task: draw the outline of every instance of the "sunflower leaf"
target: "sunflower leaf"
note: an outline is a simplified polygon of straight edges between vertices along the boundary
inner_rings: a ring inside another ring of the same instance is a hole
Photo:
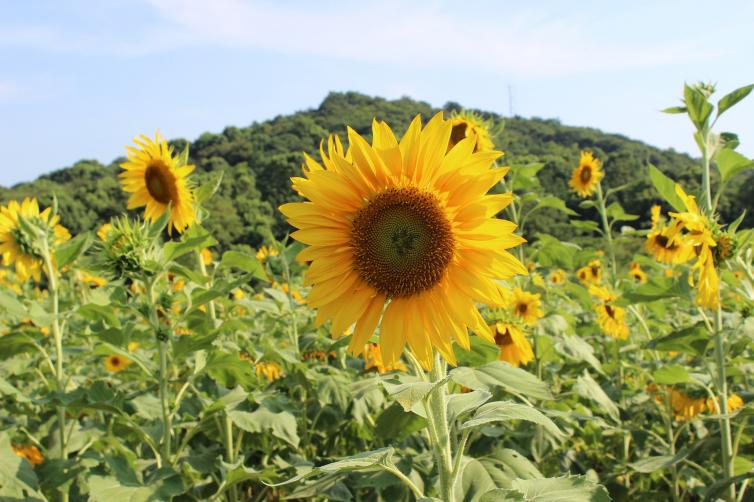
[[[60,269],[72,263],[88,249],[92,242],[92,236],[90,232],[85,232],[78,235],[72,239],[58,246],[55,252],[55,264]]]
[[[489,391],[491,387],[501,387],[511,394],[546,400],[553,399],[547,384],[532,374],[522,369],[514,367],[506,362],[497,360],[476,368],[460,367],[453,369],[449,374],[451,380],[460,385],[476,390],[484,390]]]
[[[754,83],[734,90],[726,95],[718,101],[718,106],[717,117],[718,117],[749,95],[754,88]]]
[[[680,197],[676,194],[675,189],[676,182],[660,171],[657,167],[652,164],[649,164],[648,169],[650,181],[663,199],[672,206],[675,210],[680,212],[685,211],[685,206]]]
[[[545,430],[555,437],[563,437],[563,434],[554,422],[535,408],[531,406],[517,403],[510,401],[498,401],[485,404],[479,407],[473,417],[462,424],[460,428],[462,430],[471,428],[495,422],[508,422],[512,420],[522,420],[532,422],[537,424],[543,426]]]

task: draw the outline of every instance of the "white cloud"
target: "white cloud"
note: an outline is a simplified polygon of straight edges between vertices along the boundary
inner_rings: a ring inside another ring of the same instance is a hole
[[[148,0],[170,25],[147,36],[141,48],[147,50],[163,44],[210,44],[232,47],[263,49],[288,54],[307,55],[372,63],[458,69],[469,68],[529,77],[578,74],[586,72],[646,68],[713,57],[718,53],[696,47],[697,42],[680,40],[657,45],[634,39],[627,45],[600,39],[589,25],[589,20],[575,16],[548,17],[530,10],[515,10],[502,19],[496,18],[496,12],[475,11],[451,12],[448,7],[434,3],[386,1],[378,5],[355,3],[334,5],[329,11],[314,3],[298,3],[294,6],[280,3],[234,0]]]

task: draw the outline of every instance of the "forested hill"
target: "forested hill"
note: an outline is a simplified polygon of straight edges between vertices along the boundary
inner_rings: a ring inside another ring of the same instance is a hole
[[[412,117],[418,113],[428,118],[437,111],[428,104],[410,99],[388,100],[355,93],[331,93],[319,107],[244,127],[228,127],[221,133],[204,133],[190,145],[191,161],[197,165],[197,182],[201,181],[215,171],[225,171],[221,189],[207,204],[212,217],[205,223],[224,247],[258,246],[272,235],[283,236],[288,230],[275,209],[280,204],[296,197],[290,187],[289,178],[300,173],[303,151],[316,153],[321,139],[332,133],[345,134],[345,124],[368,136],[373,116],[386,120],[397,134],[402,134]],[[514,118],[505,118],[505,127],[496,139],[497,146],[506,152],[505,161],[512,164],[539,161],[547,163],[539,174],[543,189],[566,200],[570,207],[578,209],[578,201],[568,192],[567,181],[582,149],[590,149],[605,162],[606,175],[603,183],[611,187],[633,182],[632,188],[619,194],[620,201],[627,212],[646,216],[655,198],[646,176],[647,163],[651,162],[671,176],[693,187],[699,177],[697,163],[687,155],[655,148],[619,135],[606,134],[594,129],[564,126],[555,120]],[[0,200],[4,203],[13,198],[36,195],[44,205],[49,205],[53,192],[57,194],[62,221],[73,233],[95,229],[103,222],[125,210],[125,197],[116,178],[121,158],[107,165],[91,160],[82,160],[70,167],[42,176],[35,181],[0,189]],[[721,207],[724,219],[730,221],[739,215],[746,201],[754,199],[754,188],[740,174],[741,179],[726,197]],[[564,236],[573,231],[562,214],[546,209],[526,224],[531,235],[538,231]],[[183,138],[172,141],[180,152],[187,142]],[[447,113],[461,106],[450,102],[444,108]],[[504,120],[496,114],[482,113],[496,122]]]

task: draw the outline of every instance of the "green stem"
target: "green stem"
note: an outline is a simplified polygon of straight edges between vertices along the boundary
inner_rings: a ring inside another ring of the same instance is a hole
[[[434,429],[435,453],[440,483],[440,498],[445,502],[455,502],[453,487],[454,486],[451,445],[447,414],[447,384],[445,383],[436,386],[428,398],[428,417],[432,426],[430,430]],[[431,375],[432,381],[436,384],[446,378],[446,362],[436,352],[435,360]]]
[[[167,356],[167,342],[162,340],[158,340],[159,358],[159,394],[161,405],[163,420],[163,443],[162,448],[163,464],[170,463],[171,451],[171,435],[172,423],[168,402],[169,398],[168,393]]]
[[[55,368],[55,376],[57,389],[61,394],[65,392],[65,384],[63,342],[62,340],[63,336],[59,318],[59,303],[58,280],[57,274],[52,262],[52,258],[48,240],[45,238],[42,242],[43,259],[45,264],[48,280],[48,288],[52,303],[52,329],[56,355]],[[65,420],[65,406],[61,403],[57,408],[58,436],[60,447],[60,458],[65,461],[68,457],[67,444],[67,440]],[[61,500],[66,502],[69,496],[67,486],[61,487]]]
[[[201,274],[209,281],[208,287],[211,287],[211,282],[200,250],[196,250],[196,256],[198,261]],[[213,330],[216,326],[216,319],[217,319],[215,306],[214,301],[211,300],[208,304],[208,314],[211,320]]]
[[[600,214],[603,227],[603,231],[606,239],[611,265],[612,276],[614,285],[617,280],[617,270],[614,247],[611,231],[606,211],[605,200],[600,183],[597,184],[598,208]]]
[[[413,481],[404,474],[398,469],[394,466],[390,465],[381,465],[385,470],[391,473],[403,481],[409,488],[414,494],[417,500],[424,499],[424,494],[413,482]]]
[[[700,134],[706,135],[701,143],[702,163],[703,170],[702,177],[702,194],[704,198],[704,202],[708,210],[712,211],[713,205],[711,192],[710,171],[710,161],[709,150],[707,144],[709,133],[700,130]]]
[[[720,414],[721,444],[722,464],[725,478],[730,478],[734,476],[733,467],[732,442],[731,427],[727,403],[728,396],[726,370],[725,365],[725,351],[722,326],[722,310],[718,308],[715,315],[714,324],[715,331],[714,335],[715,341],[715,360],[717,368],[717,378]],[[735,484],[730,484],[728,490],[728,499],[732,501],[735,500]]]

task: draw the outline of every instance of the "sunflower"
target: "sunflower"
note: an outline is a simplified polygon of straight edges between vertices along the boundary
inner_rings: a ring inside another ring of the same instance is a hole
[[[729,414],[743,407],[744,403],[742,399],[739,395],[733,393],[728,396],[726,401],[727,409],[727,413]],[[711,399],[713,398],[708,398],[706,402],[708,408],[711,413],[718,413],[719,409],[719,398]]]
[[[501,289],[496,280],[527,273],[526,268],[507,250],[525,241],[513,233],[516,224],[494,217],[513,200],[511,194],[486,195],[503,178],[507,168],[490,168],[501,152],[489,151],[474,152],[476,138],[464,138],[448,151],[452,124],[438,114],[423,128],[417,115],[399,143],[386,123],[374,121],[371,145],[349,127],[349,153],[354,161],[332,148],[323,158],[324,168],[308,156],[305,178],[293,178],[293,187],[310,201],[285,204],[280,209],[294,227],[300,228],[291,236],[309,246],[298,255],[298,261],[312,262],[305,276],[305,285],[312,285],[308,303],[317,310],[317,326],[332,319],[331,333],[337,337],[356,324],[348,350],[358,354],[377,327],[381,326],[379,343],[386,365],[395,364],[406,344],[426,370],[432,366],[434,348],[451,364],[457,363],[451,343],[453,339],[464,349],[470,348],[467,328],[492,342],[493,336],[474,303],[503,306]]]
[[[24,458],[33,466],[39,465],[43,462],[44,458],[40,451],[36,446],[32,445],[19,446],[13,445],[12,448],[14,453],[18,456]]]
[[[107,280],[99,276],[90,273],[86,271],[81,271],[80,275],[80,279],[83,283],[88,285],[92,288],[96,288],[101,287],[107,284]]]
[[[641,268],[640,264],[636,262],[631,262],[630,269],[628,274],[630,278],[634,279],[634,281],[640,284],[643,284],[647,282],[647,276],[645,272]]]
[[[273,362],[257,362],[255,370],[257,377],[263,376],[270,383],[283,377],[283,370],[277,363]]]
[[[386,364],[383,359],[379,344],[369,343],[364,346],[362,354],[365,364],[365,370],[375,369],[380,374],[392,371],[397,371],[406,372],[408,368],[399,360],[392,364]]]
[[[532,325],[536,323],[537,319],[542,318],[544,314],[541,308],[541,298],[540,294],[534,294],[524,291],[519,288],[515,288],[511,292],[506,294],[506,303],[511,308],[514,315],[520,318],[523,323],[527,325]]]
[[[682,237],[683,241],[689,245],[697,259],[692,269],[693,273],[689,275],[689,282],[693,287],[696,281],[697,292],[696,304],[711,309],[717,309],[720,304],[719,296],[720,283],[715,264],[713,249],[718,245],[713,235],[712,226],[708,218],[701,213],[693,196],[687,195],[680,185],[676,184],[675,189],[676,193],[684,203],[687,211],[678,213],[668,213],[671,217],[687,231]]]
[[[260,263],[264,263],[270,257],[279,255],[277,249],[269,247],[262,245],[256,253],[256,258]]]
[[[123,370],[129,366],[132,362],[131,360],[122,356],[116,354],[112,354],[104,359],[104,364],[105,368],[108,372],[115,373],[119,372]]]
[[[588,286],[592,284],[599,284],[602,279],[602,271],[601,262],[597,259],[589,261],[588,265],[577,270],[576,274],[580,281],[584,286]]]
[[[205,266],[211,265],[213,262],[214,256],[211,250],[207,248],[203,248],[200,253],[202,261]]]
[[[168,145],[165,139],[156,132],[154,140],[143,135],[133,140],[137,147],[127,146],[128,160],[120,166],[126,171],[119,175],[125,192],[132,194],[128,201],[128,210],[145,206],[145,218],[153,222],[157,220],[170,205],[170,216],[168,224],[169,233],[173,229],[182,232],[196,221],[196,211],[194,205],[194,197],[190,188],[188,175],[195,169],[194,165],[178,165],[178,159],[173,156],[173,148]]]
[[[108,233],[112,230],[112,224],[110,223],[103,223],[96,232],[98,237],[101,241],[106,241]]]
[[[671,409],[672,409],[677,420],[688,420],[704,412],[707,408],[707,403],[705,399],[692,397],[677,389],[672,388],[668,390],[668,397]]]
[[[548,275],[548,280],[552,285],[557,285],[565,283],[567,277],[565,271],[561,269],[557,269],[552,271]]]
[[[613,304],[618,297],[606,288],[593,285],[589,287],[589,293],[601,300],[594,303],[594,309],[597,314],[597,321],[602,331],[607,335],[613,338],[622,340],[628,338],[628,328],[625,318],[625,309]]]
[[[463,139],[470,138],[475,138],[474,148],[474,152],[493,151],[495,146],[491,138],[490,130],[492,125],[490,121],[486,120],[479,114],[465,110],[461,112],[451,114],[450,120],[452,125],[450,138],[447,149],[451,149]]]
[[[0,207],[0,253],[3,265],[7,266],[14,265],[16,278],[21,283],[31,277],[38,282],[41,278],[40,272],[44,264],[43,259],[36,248],[33,237],[22,229],[19,221],[22,217],[26,222],[46,231],[48,241],[51,246],[59,244],[71,238],[67,229],[58,223],[59,215],[51,215],[51,209],[48,208],[40,212],[38,203],[35,198],[25,198],[20,204],[14,200],[10,201],[7,206]]]
[[[127,349],[129,353],[133,353],[134,352],[140,348],[140,344],[138,342],[132,341],[133,342],[129,342],[127,346]]]
[[[589,197],[596,189],[604,173],[601,169],[601,162],[593,156],[592,152],[588,151],[582,151],[580,157],[579,165],[573,170],[571,179],[569,185],[575,193],[582,197]]]
[[[494,339],[495,343],[499,348],[498,360],[505,361],[517,368],[522,364],[526,364],[534,358],[532,347],[521,330],[512,324],[498,322],[498,323],[489,326],[494,333]]]

